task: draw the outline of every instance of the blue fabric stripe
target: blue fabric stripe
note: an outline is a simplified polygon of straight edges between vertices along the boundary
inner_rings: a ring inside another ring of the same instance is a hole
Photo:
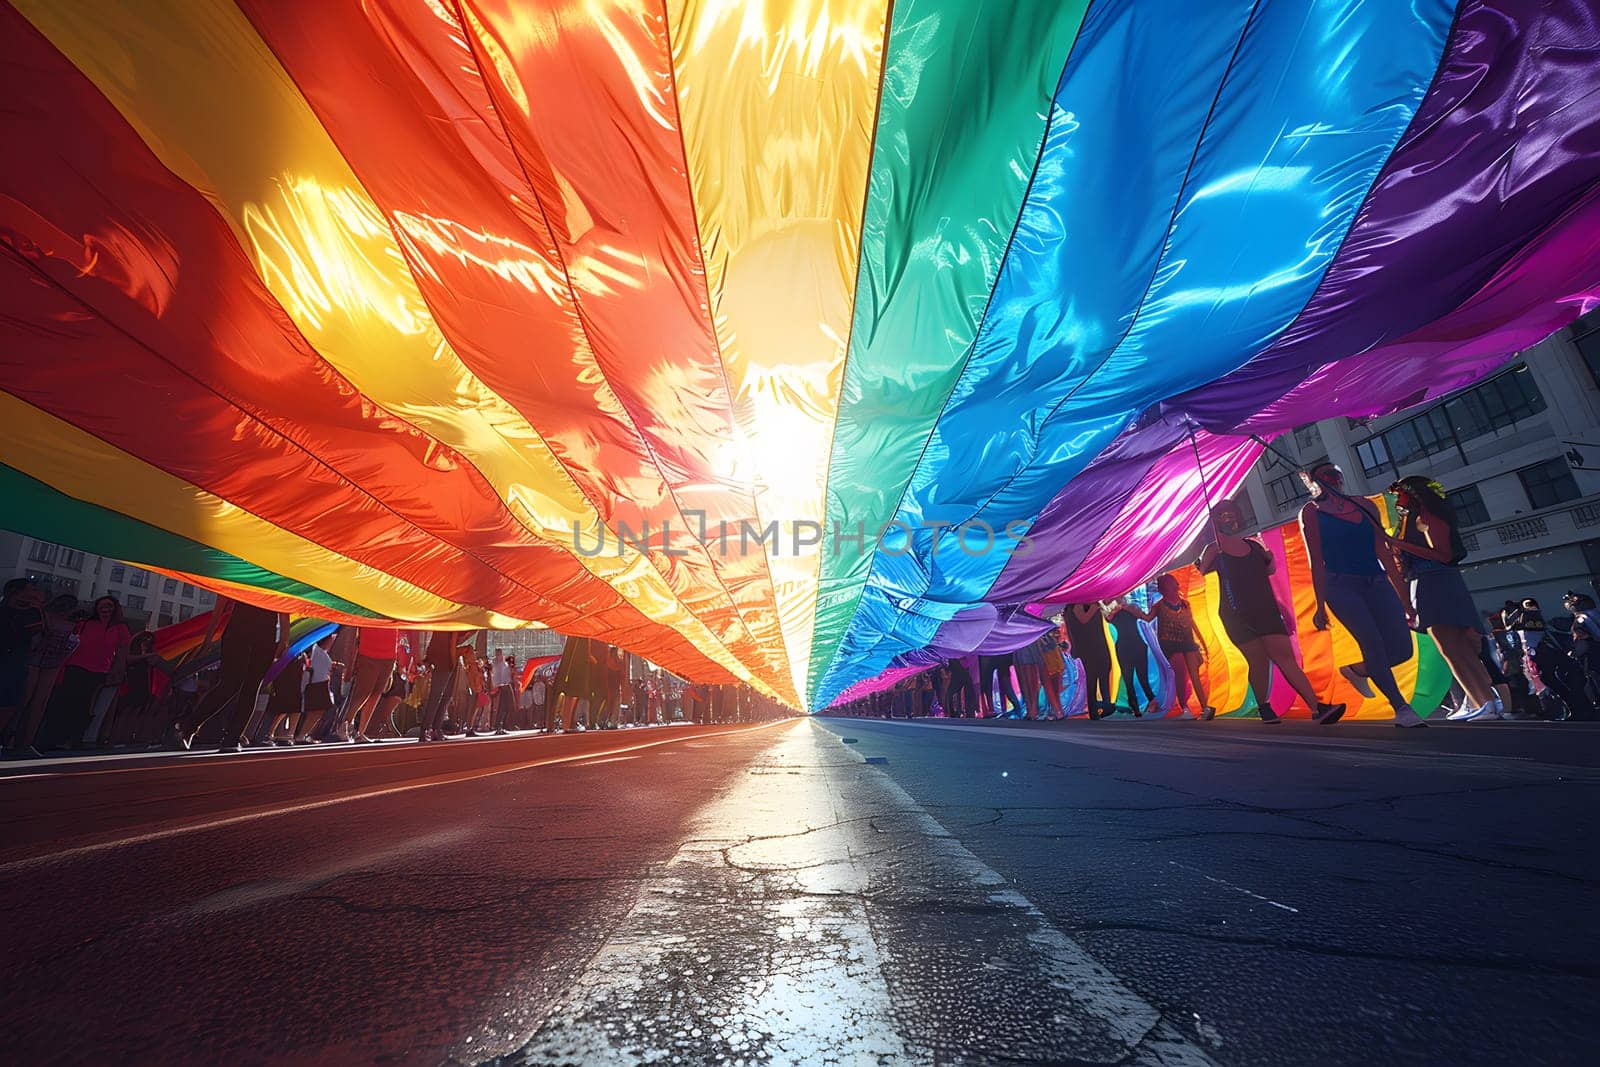
[[[897,517],[916,534],[878,553],[859,610],[816,696],[824,702],[850,682],[876,673],[896,655],[927,644],[942,621],[983,598],[1018,542],[1004,530],[1023,531],[1051,498],[1146,407],[1241,366],[1294,320],[1323,276],[1368,189],[1419,106],[1442,53],[1454,10],[1448,0],[1230,0],[1206,5],[1203,17],[1191,3],[1122,0],[1093,4],[1055,100],[1045,153],[968,366],[953,392]],[[997,544],[987,552],[962,552],[949,532],[935,538],[926,525],[976,520],[997,531]]]

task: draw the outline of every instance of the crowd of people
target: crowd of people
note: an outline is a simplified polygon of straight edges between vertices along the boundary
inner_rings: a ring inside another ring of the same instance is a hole
[[[100,597],[86,613],[70,595],[46,599],[35,584],[19,578],[6,584],[0,607],[0,732],[8,758],[37,758],[52,752],[150,748],[185,750],[202,743],[230,753],[249,748],[338,743],[369,744],[395,737],[427,742],[534,730],[556,733],[684,721],[708,723],[757,721],[787,712],[745,686],[687,686],[658,670],[634,677],[622,650],[595,640],[570,639],[558,661],[530,671],[501,649],[485,656],[477,632],[434,631],[413,650],[415,632],[383,627],[340,627],[291,656],[289,616],[221,597],[202,639],[190,655],[169,659],[157,654],[154,633],[132,633],[115,596]]]
[[[742,684],[677,687],[664,676],[633,677],[622,650],[589,638],[569,638],[558,663],[525,676],[512,655],[482,655],[476,633],[434,632],[421,650],[391,627],[340,627],[299,654],[289,657],[290,618],[242,602],[221,598],[199,649],[221,634],[218,662],[164,659],[149,632],[132,634],[116,597],[100,596],[86,613],[70,595],[48,599],[29,580],[7,582],[0,608],[0,733],[10,756],[35,757],[46,751],[143,745],[187,749],[201,740],[229,753],[251,746],[377,741],[391,734],[425,742],[530,729],[558,732],[672,721],[743,722],[789,713]],[[1371,501],[1344,494],[1340,468],[1325,462],[1301,474],[1310,496],[1299,518],[1319,631],[1337,618],[1358,652],[1337,671],[1364,698],[1381,692],[1400,728],[1426,725],[1393,674],[1413,654],[1412,630],[1429,635],[1454,678],[1446,717],[1467,722],[1512,718],[1591,719],[1600,713],[1600,614],[1589,594],[1570,591],[1562,602],[1571,622],[1547,622],[1534,598],[1480,615],[1459,569],[1467,554],[1446,491],[1423,476],[1404,477],[1389,487],[1403,518],[1391,533]],[[1155,595],[1066,604],[1055,624],[1018,650],[958,657],[834,709],[852,715],[1063,718],[1070,659],[1090,717],[1170,715],[1209,720],[1218,713],[1206,688],[1206,641],[1177,575],[1166,572],[1154,582]],[[1194,564],[1217,578],[1220,627],[1244,659],[1258,718],[1269,724],[1280,720],[1269,699],[1275,673],[1318,722],[1330,726],[1344,716],[1347,705],[1322,699],[1302,667],[1272,580],[1279,562],[1261,539],[1246,535],[1239,507],[1226,501],[1211,510],[1211,536]],[[1170,697],[1152,677],[1151,637],[1173,676]],[[1126,704],[1119,704],[1112,685],[1114,663],[1120,668]]]
[[[1562,602],[1572,621],[1564,626],[1548,625],[1535,600],[1507,601],[1502,609],[1480,617],[1460,570],[1466,554],[1454,512],[1442,487],[1422,476],[1402,478],[1389,487],[1403,516],[1397,531],[1389,532],[1371,501],[1343,494],[1343,472],[1326,462],[1302,474],[1310,497],[1299,518],[1315,602],[1312,625],[1326,631],[1331,614],[1353,638],[1360,657],[1338,666],[1340,675],[1364,698],[1380,692],[1391,706],[1394,725],[1411,729],[1427,723],[1401,691],[1393,670],[1413,656],[1413,629],[1431,637],[1455,681],[1443,705],[1450,721],[1483,721],[1513,718],[1592,719],[1600,714],[1600,616],[1592,596],[1572,590]],[[1175,573],[1159,576],[1147,608],[1132,594],[1107,602],[1066,604],[1054,626],[1015,652],[959,657],[839,705],[841,714],[880,717],[963,717],[1062,718],[1068,660],[1076,660],[1088,717],[1170,715],[1207,721],[1215,717],[1202,669],[1210,652]],[[1271,584],[1278,562],[1261,539],[1243,535],[1244,519],[1236,504],[1225,502],[1212,509],[1211,538],[1194,563],[1203,574],[1217,574],[1219,621],[1244,660],[1259,720],[1271,724],[1281,719],[1269,702],[1274,668],[1320,725],[1340,722],[1348,705],[1322,699],[1298,661],[1290,627]],[[1151,632],[1173,676],[1173,693],[1164,707],[1151,680],[1153,663],[1146,635]],[[1126,704],[1119,705],[1112,690],[1113,656],[1122,676]]]

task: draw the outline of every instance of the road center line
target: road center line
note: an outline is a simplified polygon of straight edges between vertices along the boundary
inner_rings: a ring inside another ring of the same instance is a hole
[[[1174,861],[1169,861],[1170,865],[1186,870],[1199,875],[1207,880],[1289,912],[1299,914],[1299,909],[1278,902],[1220,878],[1215,877],[1191,866]]]

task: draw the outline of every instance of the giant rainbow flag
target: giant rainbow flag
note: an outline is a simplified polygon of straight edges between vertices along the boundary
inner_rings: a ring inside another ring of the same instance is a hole
[[[1265,438],[1317,417],[1386,413],[1463,384],[1592,307],[1600,290],[1600,14],[1592,0],[325,0],[13,0],[0,4],[0,491],[6,527],[177,573],[238,596],[324,619],[436,628],[546,626],[624,646],[695,681],[747,681],[790,704],[814,707],[915,651],[1002,640],[1019,604],[1122,593],[1196,535],[1204,514],[1190,431],[1219,494],[1237,486]]]

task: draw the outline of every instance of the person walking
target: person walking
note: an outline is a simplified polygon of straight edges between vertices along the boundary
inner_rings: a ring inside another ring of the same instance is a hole
[[[1087,711],[1091,719],[1107,718],[1117,710],[1111,686],[1112,663],[1110,649],[1107,642],[1104,617],[1100,605],[1095,602],[1068,604],[1063,611],[1070,655],[1079,661],[1083,673]]]
[[[8,741],[8,755],[31,756],[33,730],[27,730],[27,742],[19,744],[20,726],[36,670],[30,662],[36,642],[45,631],[44,596],[37,586],[28,578],[14,578],[5,583],[0,601],[0,732],[12,731]]]
[[[1215,717],[1216,709],[1209,704],[1202,669],[1207,650],[1194,618],[1190,602],[1181,595],[1181,587],[1176,576],[1168,572],[1157,579],[1158,599],[1150,610],[1155,622],[1159,647],[1172,667],[1176,691],[1177,703],[1181,718],[1196,718],[1189,713],[1188,700],[1191,685],[1201,707],[1200,720],[1209,721]]]
[[[108,595],[95,600],[92,617],[75,627],[78,643],[65,661],[60,678],[47,705],[41,734],[44,748],[82,745],[97,700],[103,687],[122,685],[131,633],[124,621],[120,601]]]
[[[378,707],[392,682],[398,648],[399,633],[397,629],[362,626],[358,635],[356,662],[348,700],[344,712],[344,721],[356,744],[365,744],[374,742],[368,731],[377,732],[375,722]]]
[[[1035,720],[1039,718],[1040,692],[1043,682],[1043,650],[1040,639],[1036,639],[1015,650],[1013,654],[1018,684],[1025,709],[1022,718],[1026,720]]]
[[[1362,654],[1362,662],[1343,665],[1338,669],[1356,690],[1369,698],[1375,685],[1393,707],[1393,725],[1411,729],[1427,725],[1402,694],[1391,670],[1413,654],[1413,638],[1407,623],[1409,596],[1378,515],[1371,503],[1344,495],[1342,471],[1334,464],[1323,463],[1300,475],[1312,498],[1301,511],[1300,524],[1309,562],[1316,605],[1312,624],[1319,630],[1327,630],[1329,611],[1347,628]]]
[[[436,742],[445,740],[443,726],[454,689],[458,657],[454,635],[446,631],[434,631],[430,637],[424,658],[429,674],[429,690],[420,718],[418,742]]]
[[[1152,616],[1136,607],[1125,597],[1114,600],[1103,607],[1112,628],[1115,657],[1126,687],[1131,711],[1136,718],[1159,711],[1157,695],[1148,678],[1149,648],[1140,625],[1141,621],[1148,621]]]
[[[318,739],[315,735],[335,707],[331,680],[342,665],[331,657],[336,644],[333,634],[314,644],[308,651],[302,679],[301,714],[293,729],[292,737],[295,744],[316,743]]]
[[[1060,700],[1065,669],[1064,656],[1062,651],[1059,630],[1054,626],[1039,638],[1042,654],[1041,672],[1043,689],[1050,712],[1045,718],[1059,720],[1066,717]]]
[[[512,702],[511,688],[512,682],[512,669],[511,662],[505,655],[503,649],[496,648],[491,663],[491,683],[493,688],[491,701],[493,713],[492,722],[494,734],[502,736],[507,735],[506,721]]]
[[[270,683],[266,713],[261,726],[252,742],[253,745],[292,745],[304,713],[305,669],[306,655],[290,656],[284,667]],[[280,726],[287,732],[283,737],[278,736]]]
[[[1017,717],[1023,714],[1024,708],[1013,682],[1014,656],[1010,653],[996,655],[979,655],[979,701],[982,717]],[[999,692],[1006,706],[1004,712],[994,707],[994,679],[997,674],[999,679]]]
[[[200,648],[208,647],[219,626],[223,626],[219,680],[186,722],[176,723],[168,730],[167,747],[186,751],[202,727],[224,709],[228,710],[218,752],[239,753],[242,736],[254,712],[257,693],[268,669],[288,649],[290,620],[286,612],[273,612],[220,595]]]
[[[1389,486],[1403,515],[1398,538],[1391,540],[1395,561],[1410,584],[1410,611],[1418,628],[1431,636],[1469,702],[1447,717],[1453,720],[1468,721],[1505,718],[1509,694],[1498,694],[1481,658],[1482,640],[1476,608],[1458,566],[1467,554],[1455,515],[1442,486],[1420,475],[1400,479]]]
[[[51,695],[68,659],[76,648],[79,641],[72,615],[77,607],[77,599],[68,593],[50,599],[43,607],[44,626],[34,638],[32,649],[26,659],[25,689],[20,700],[20,708],[11,721],[15,730],[5,753],[12,758],[42,758],[34,744]]]
[[[1342,718],[1347,705],[1322,702],[1295,656],[1294,647],[1270,581],[1276,567],[1275,557],[1260,540],[1242,536],[1243,517],[1238,505],[1228,500],[1212,509],[1214,541],[1205,547],[1196,565],[1202,573],[1218,573],[1220,591],[1219,616],[1226,634],[1246,660],[1248,680],[1262,722],[1272,724],[1281,721],[1268,702],[1274,665],[1311,711],[1313,720],[1328,726]]]

